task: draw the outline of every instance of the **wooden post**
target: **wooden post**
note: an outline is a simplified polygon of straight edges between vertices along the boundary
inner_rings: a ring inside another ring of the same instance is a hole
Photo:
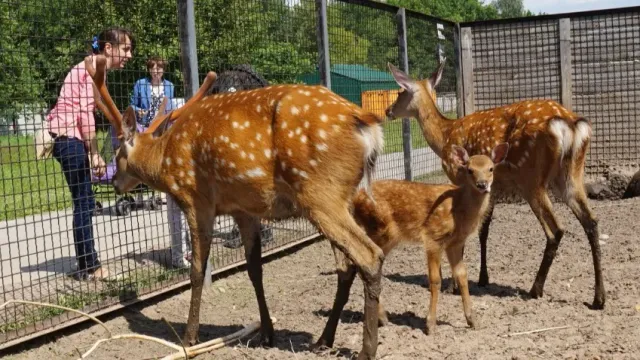
[[[572,81],[571,36],[571,24],[569,18],[559,19],[560,61],[561,94],[561,99],[563,106],[572,111]]]
[[[464,114],[468,115],[475,112],[475,100],[473,74],[472,42],[472,29],[469,27],[461,28],[461,42],[462,74],[463,90]]]
[[[464,89],[462,75],[461,35],[460,30],[460,26],[457,22],[454,27],[454,59],[450,60],[454,62],[454,65],[456,80],[456,107],[457,117],[460,118],[464,116]]]
[[[399,51],[399,59],[400,67],[405,73],[409,74],[408,56],[406,32],[406,12],[404,8],[399,8],[396,15],[396,19]],[[405,180],[410,181],[412,180],[411,152],[412,148],[411,139],[411,120],[407,118],[403,118],[402,122],[403,156],[404,160]]]
[[[331,90],[330,56],[329,49],[329,41],[327,19],[327,0],[316,0],[317,26],[317,34],[318,54],[319,58],[318,61],[320,78],[323,85]]]

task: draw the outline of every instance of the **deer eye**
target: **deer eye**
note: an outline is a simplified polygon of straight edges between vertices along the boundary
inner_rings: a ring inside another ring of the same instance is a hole
[[[469,174],[473,174],[473,170],[469,168],[468,171]]]
[[[489,172],[493,172],[494,167],[493,169],[493,167],[489,169]]]

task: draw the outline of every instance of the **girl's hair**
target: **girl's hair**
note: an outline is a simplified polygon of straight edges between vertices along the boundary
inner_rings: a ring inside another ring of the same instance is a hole
[[[165,69],[167,65],[167,61],[161,57],[159,56],[152,56],[147,60],[146,64],[147,70],[148,70],[152,69],[156,64],[159,68]]]
[[[135,40],[130,30],[120,27],[111,27],[104,30],[97,35],[92,38],[91,43],[91,52],[94,54],[98,54],[103,52],[107,43],[114,45],[121,43],[126,41],[126,37],[128,37],[131,43],[131,47],[132,53],[135,48]]]

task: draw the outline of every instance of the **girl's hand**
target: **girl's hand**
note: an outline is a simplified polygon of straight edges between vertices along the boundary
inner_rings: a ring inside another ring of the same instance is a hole
[[[106,173],[106,164],[105,162],[99,154],[95,153],[93,154],[92,154],[90,163],[95,175],[99,178],[103,177]]]

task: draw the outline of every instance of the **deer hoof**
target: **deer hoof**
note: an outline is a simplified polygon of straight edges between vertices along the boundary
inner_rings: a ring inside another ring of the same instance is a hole
[[[482,273],[481,271],[478,283],[478,286],[483,287],[487,286],[489,283],[489,278],[487,273]]]
[[[319,353],[327,349],[331,348],[332,344],[328,344],[328,342],[323,338],[319,338],[318,341],[310,346],[310,351],[314,353]]]
[[[534,283],[534,284],[529,293],[530,296],[535,299],[541,298],[543,296],[543,292],[542,287],[537,284]]]
[[[600,310],[604,309],[605,302],[605,298],[603,294],[600,296],[596,295],[594,298],[594,300],[591,306],[591,309],[596,310]]]
[[[477,327],[477,320],[476,322],[475,317],[473,314],[469,316],[466,319],[468,326],[470,326],[471,329],[476,329]]]
[[[261,338],[260,345],[263,347],[270,348],[274,346],[274,336],[272,332],[266,333],[262,332],[264,333],[261,333]]]
[[[435,335],[436,333],[436,321],[427,321],[426,327],[425,331],[426,335]]]

